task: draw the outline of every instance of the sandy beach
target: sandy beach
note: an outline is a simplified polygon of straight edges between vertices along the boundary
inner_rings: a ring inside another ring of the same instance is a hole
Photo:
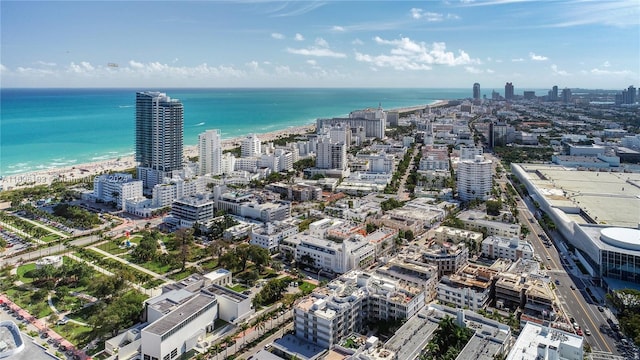
[[[70,182],[74,182],[80,179],[87,182],[92,182],[95,176],[111,171],[121,171],[133,168],[137,165],[133,155],[115,159],[111,159],[65,167],[56,168],[21,174],[4,176],[0,182],[1,190],[8,190],[41,185],[49,185],[55,181]],[[293,127],[262,134],[257,134],[260,140],[264,143],[272,141],[280,137],[287,136],[291,134],[304,134],[315,130],[315,124]],[[224,139],[222,143],[223,150],[227,150],[239,146],[244,136],[228,139]],[[193,157],[198,155],[198,151],[197,146],[184,146],[184,157]]]

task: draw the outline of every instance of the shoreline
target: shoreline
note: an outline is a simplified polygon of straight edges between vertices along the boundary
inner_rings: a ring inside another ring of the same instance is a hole
[[[0,191],[4,191],[32,187],[40,185],[50,185],[54,182],[93,182],[94,177],[109,171],[122,171],[136,167],[135,154],[121,157],[71,165],[62,167],[3,176],[0,182]],[[256,134],[263,143],[270,142],[278,138],[294,134],[299,135],[314,131],[316,127],[315,122],[305,125],[294,126],[261,134]],[[448,100],[439,100],[430,104],[390,109],[386,111],[414,111],[427,106],[436,107],[446,105]],[[242,136],[222,140],[222,150],[228,150],[238,146],[241,140],[252,133],[250,132]],[[189,157],[198,156],[197,145],[183,146],[183,157]]]

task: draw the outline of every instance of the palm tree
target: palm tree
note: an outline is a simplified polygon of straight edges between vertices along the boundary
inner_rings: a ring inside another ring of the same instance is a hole
[[[228,336],[223,339],[222,343],[225,344],[225,358],[229,357],[228,356],[228,349],[230,345],[235,344],[235,341],[232,336]],[[235,348],[234,351],[235,353]]]
[[[243,345],[242,347],[244,348],[246,341],[246,330],[248,330],[250,326],[249,324],[245,322],[241,326],[241,328],[243,336]]]

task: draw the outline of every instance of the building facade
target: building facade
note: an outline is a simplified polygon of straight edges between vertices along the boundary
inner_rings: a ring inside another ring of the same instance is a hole
[[[199,155],[199,175],[203,175],[207,174],[214,175],[219,175],[223,173],[222,162],[222,150],[220,134],[218,130],[207,130],[199,135],[198,147]]]
[[[136,160],[138,164],[138,179],[143,181],[144,188],[150,189],[173,171],[182,169],[183,149],[183,115],[184,111],[183,105],[179,100],[168,97],[165,93],[155,92],[137,92],[136,97],[136,125],[135,140]]]

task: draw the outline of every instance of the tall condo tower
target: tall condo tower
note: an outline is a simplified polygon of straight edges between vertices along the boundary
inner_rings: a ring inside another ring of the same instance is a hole
[[[212,175],[218,175],[222,174],[222,150],[220,134],[218,130],[207,130],[199,135],[198,147],[199,155],[199,175],[211,174]]]
[[[473,86],[473,98],[474,100],[478,100],[481,98],[480,91],[480,84],[478,83],[474,83]]]
[[[514,87],[512,83],[511,82],[507,82],[505,85],[505,100],[512,100],[514,97]]]
[[[183,134],[184,112],[183,105],[179,100],[168,97],[165,93],[155,92],[136,92],[136,133],[135,138],[136,160],[139,164],[138,169],[138,179],[142,180],[146,190],[162,182],[164,177],[170,176],[172,171],[182,169],[183,147]]]

